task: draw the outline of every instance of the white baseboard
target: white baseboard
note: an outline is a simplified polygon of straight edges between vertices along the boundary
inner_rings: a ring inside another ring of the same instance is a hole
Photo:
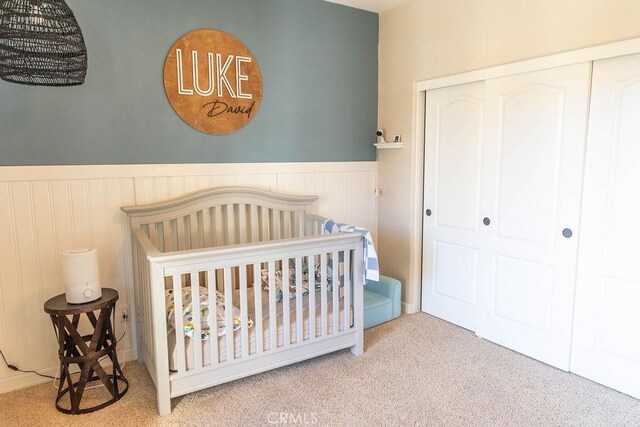
[[[401,306],[402,312],[409,314],[413,314],[419,312],[420,310],[420,304],[408,304],[402,301]]]
[[[0,379],[0,394],[6,393],[20,389],[25,388],[44,383],[53,381],[52,379],[39,376],[33,373],[20,373],[6,378]],[[59,366],[53,366],[37,371],[40,373],[46,375],[57,376],[59,372]],[[137,359],[137,352],[136,348],[131,348],[126,350],[125,362],[136,361]],[[110,360],[106,359],[102,364],[105,367],[111,366]]]

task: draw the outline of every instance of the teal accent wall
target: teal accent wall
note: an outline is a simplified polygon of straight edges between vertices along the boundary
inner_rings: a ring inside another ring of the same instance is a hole
[[[320,0],[67,0],[82,28],[88,50],[89,66],[86,82],[83,86],[62,88],[31,87],[0,81],[0,165],[129,164],[332,161],[375,161],[375,131],[377,124],[378,15]],[[251,50],[261,68],[264,84],[264,95],[261,107],[254,119],[242,130],[227,136],[208,135],[191,128],[174,113],[165,96],[162,75],[165,58],[172,45],[187,32],[203,28],[218,29],[234,35]]]

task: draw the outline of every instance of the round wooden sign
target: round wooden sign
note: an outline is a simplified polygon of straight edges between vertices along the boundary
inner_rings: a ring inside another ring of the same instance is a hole
[[[164,84],[167,97],[173,109],[186,123],[198,130],[209,134],[220,135],[232,133],[246,126],[253,118],[259,109],[262,98],[262,78],[258,63],[246,46],[233,36],[218,30],[197,30],[187,34],[174,44],[166,59],[164,70]]]

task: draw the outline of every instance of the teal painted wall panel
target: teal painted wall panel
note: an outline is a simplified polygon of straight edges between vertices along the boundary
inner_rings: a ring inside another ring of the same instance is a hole
[[[89,54],[89,68],[85,84],[77,87],[61,88],[31,87],[0,81],[0,165],[183,163],[330,161],[375,161],[374,136],[377,120],[377,83],[378,15],[318,0],[168,0],[68,0],[83,30]],[[188,126],[174,113],[165,96],[162,75],[165,58],[174,42],[188,32],[202,28],[218,29],[232,34],[246,45],[257,59],[263,75],[264,95],[260,110],[251,123],[240,131],[226,136],[206,135]]]

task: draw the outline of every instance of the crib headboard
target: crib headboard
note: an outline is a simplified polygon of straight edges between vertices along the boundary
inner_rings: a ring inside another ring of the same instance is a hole
[[[239,187],[221,187],[191,193],[177,198],[151,204],[121,208],[130,218],[132,230],[141,229],[160,252],[169,252],[190,249],[195,249],[291,238],[319,234],[318,224],[323,218],[308,214],[309,207],[319,198],[315,196],[297,196],[280,194],[258,189]]]

